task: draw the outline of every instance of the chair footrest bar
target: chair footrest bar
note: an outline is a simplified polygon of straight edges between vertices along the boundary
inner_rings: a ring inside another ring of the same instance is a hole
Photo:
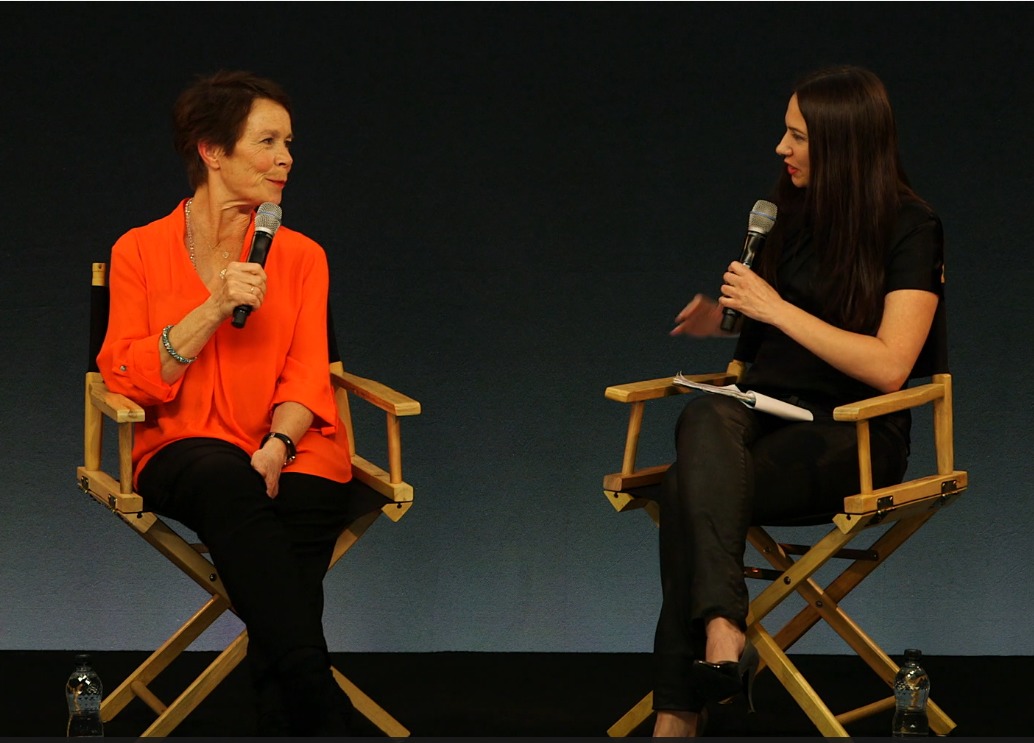
[[[130,684],[131,690],[136,697],[142,701],[157,715],[163,714],[168,709],[167,705],[163,702],[141,681],[135,681]]]
[[[885,712],[895,707],[895,698],[892,696],[835,716],[842,725],[847,725],[859,720],[878,714]]]

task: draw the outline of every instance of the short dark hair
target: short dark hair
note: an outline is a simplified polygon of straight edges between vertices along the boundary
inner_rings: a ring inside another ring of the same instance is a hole
[[[228,154],[232,154],[236,143],[242,134],[248,116],[256,99],[268,99],[280,104],[291,114],[290,98],[279,84],[246,71],[223,71],[201,76],[180,94],[173,108],[174,147],[183,159],[191,187],[196,188],[207,181],[207,171],[197,149],[199,143],[208,142],[221,148]]]

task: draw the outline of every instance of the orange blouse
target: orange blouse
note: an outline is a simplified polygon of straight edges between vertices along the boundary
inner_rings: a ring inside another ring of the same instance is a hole
[[[235,329],[228,320],[220,326],[179,380],[169,385],[161,379],[161,332],[166,325],[175,324],[209,297],[209,292],[195,270],[184,247],[184,199],[170,215],[125,233],[113,246],[110,264],[110,317],[106,336],[96,362],[108,388],[146,408],[146,421],[136,425],[133,450],[134,482],[151,457],[164,445],[188,437],[209,437],[228,441],[252,455],[270,428],[273,409],[284,401],[296,401],[314,413],[313,425],[297,444],[298,456],[284,471],[313,474],[344,483],[352,478],[346,429],[340,421],[328,375],[327,308],[329,277],[326,255],[319,243],[282,225],[275,234],[266,262],[267,290],[263,305],[249,315],[245,328]],[[255,227],[251,222],[239,260],[246,261]]]

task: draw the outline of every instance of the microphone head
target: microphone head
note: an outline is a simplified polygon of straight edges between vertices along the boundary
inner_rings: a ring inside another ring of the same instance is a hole
[[[281,224],[282,210],[280,206],[272,202],[264,202],[258,207],[255,220],[255,230],[265,232],[271,236],[275,233]]]
[[[764,200],[758,200],[751,211],[749,216],[748,229],[749,231],[767,235],[774,225],[777,214],[777,206],[771,202]]]

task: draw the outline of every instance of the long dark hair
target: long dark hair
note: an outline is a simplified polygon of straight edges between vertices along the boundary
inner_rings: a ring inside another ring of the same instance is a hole
[[[793,91],[808,129],[809,183],[804,189],[794,186],[785,168],[774,193],[780,213],[766,249],[760,254],[758,270],[773,285],[781,249],[801,230],[809,229],[820,261],[820,291],[823,319],[855,332],[875,332],[882,315],[885,274],[885,252],[899,207],[904,200],[921,201],[912,190],[901,165],[895,121],[885,86],[875,74],[860,67],[842,66],[822,69],[803,78]]]

